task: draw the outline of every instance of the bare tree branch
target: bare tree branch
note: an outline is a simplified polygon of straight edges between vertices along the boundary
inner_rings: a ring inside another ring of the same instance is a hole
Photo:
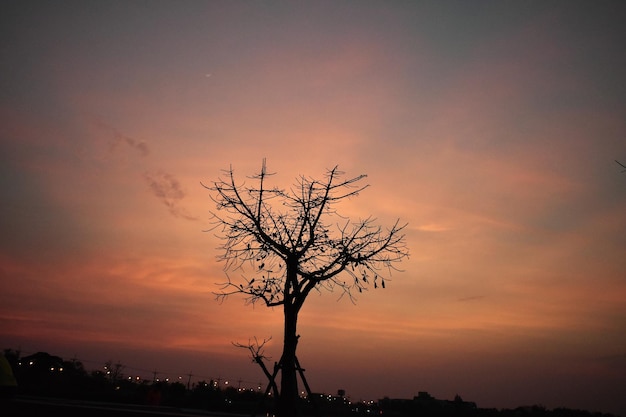
[[[264,362],[265,359],[270,359],[263,355],[264,345],[271,340],[271,338],[265,339],[260,343],[256,337],[254,337],[254,344],[249,340],[247,345],[232,342],[234,346],[249,349],[253,362],[257,363],[261,368],[264,374],[268,380],[268,385],[274,392],[275,397],[278,397],[279,391],[275,381],[274,375],[271,374],[267,368]]]

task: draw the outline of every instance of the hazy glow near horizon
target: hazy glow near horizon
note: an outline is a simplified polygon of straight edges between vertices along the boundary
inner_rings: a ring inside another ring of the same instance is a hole
[[[353,400],[413,396],[420,390],[448,400],[458,394],[485,407],[511,407],[536,403],[626,414],[626,175],[614,160],[626,161],[626,58],[624,54],[626,7],[620,2],[239,2],[4,2],[0,7],[0,181],[3,198],[0,215],[0,347],[102,360],[118,360],[131,367],[262,381],[263,375],[233,343],[272,336],[267,354],[280,357],[281,310],[247,306],[235,296],[219,304],[212,293],[225,278],[214,234],[206,232],[213,204],[201,183],[210,183],[232,164],[241,181],[256,171],[265,157],[274,182],[288,187],[298,175],[318,177],[337,164],[349,177],[367,173],[368,190],[337,209],[352,219],[372,215],[383,225],[406,220],[410,256],[383,289],[360,294],[355,305],[330,293],[312,294],[301,313],[299,356],[314,391],[333,393],[341,387]]]

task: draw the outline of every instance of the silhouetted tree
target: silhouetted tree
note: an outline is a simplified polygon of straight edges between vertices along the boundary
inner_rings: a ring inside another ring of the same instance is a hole
[[[250,342],[246,345],[239,343],[233,343],[234,346],[243,348],[248,349],[251,355],[252,360],[260,366],[264,374],[268,380],[268,392],[272,389],[276,398],[279,394],[278,388],[274,380],[274,376],[270,372],[266,366],[264,360],[266,358],[264,354],[264,346],[272,338],[265,339],[260,343],[256,337],[254,343]]]
[[[104,368],[107,375],[111,381],[117,381],[123,379],[124,376],[123,371],[125,366],[118,362],[119,363],[113,364],[110,360],[105,363]]]
[[[362,292],[368,286],[385,286],[384,276],[390,274],[396,264],[408,255],[403,232],[406,224],[402,225],[397,221],[392,227],[385,230],[374,224],[374,219],[370,217],[353,222],[337,214],[334,207],[339,202],[356,196],[369,185],[359,185],[366,175],[345,179],[337,167],[328,170],[323,181],[300,176],[293,187],[287,190],[267,186],[266,182],[268,175],[264,159],[261,172],[251,177],[253,184],[237,183],[232,166],[225,172],[227,179],[220,178],[205,188],[211,191],[211,197],[217,206],[217,212],[212,212],[214,225],[223,241],[220,258],[224,262],[226,272],[251,267],[253,274],[235,279],[227,274],[228,280],[217,294],[219,299],[238,293],[246,295],[248,303],[263,302],[267,306],[282,306],[284,314],[284,339],[281,360],[281,380],[277,411],[278,417],[295,416],[298,393],[296,359],[298,313],[311,291],[324,289],[329,291],[340,290],[352,300],[354,291]]]

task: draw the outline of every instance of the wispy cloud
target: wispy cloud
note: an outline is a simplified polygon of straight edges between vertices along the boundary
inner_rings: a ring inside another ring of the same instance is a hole
[[[486,296],[482,296],[478,295],[480,296],[470,296],[456,299],[458,300],[456,301],[462,302],[473,301],[481,299],[482,299]]]
[[[441,224],[433,223],[428,223],[430,224],[425,224],[417,226],[417,230],[425,232],[442,232],[450,230],[450,228],[445,225]]]
[[[142,157],[146,157],[151,153],[147,143],[143,140],[135,139],[120,132],[116,129],[98,119],[94,119],[94,124],[109,135],[109,147],[112,152],[119,148],[121,146],[127,146],[137,151]]]
[[[163,171],[159,171],[155,173],[145,173],[144,177],[147,182],[149,187],[152,192],[168,209],[170,213],[175,217],[193,221],[199,220],[195,217],[190,215],[180,204],[185,197],[185,193],[179,181],[172,175]]]

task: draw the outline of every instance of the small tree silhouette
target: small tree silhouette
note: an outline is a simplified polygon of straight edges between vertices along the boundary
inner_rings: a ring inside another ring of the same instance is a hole
[[[274,378],[276,376],[271,374],[263,361],[268,358],[264,354],[264,346],[272,338],[265,339],[260,343],[256,337],[254,343],[250,341],[246,344],[237,343],[233,342],[233,346],[244,348],[249,350],[251,355],[252,360],[260,366],[264,374],[268,380],[268,386],[266,394],[268,393],[270,389],[274,392],[274,396],[277,397],[279,395],[278,386],[277,388]]]
[[[308,295],[314,290],[340,291],[354,302],[353,291],[361,292],[369,286],[385,288],[384,277],[390,275],[396,264],[409,255],[403,231],[406,226],[396,221],[392,227],[385,230],[375,225],[372,217],[353,222],[339,215],[334,208],[336,203],[356,196],[369,185],[359,185],[366,175],[345,179],[337,166],[327,171],[323,182],[301,175],[293,187],[287,190],[266,186],[268,175],[264,159],[261,172],[251,177],[254,185],[237,184],[232,166],[225,172],[227,179],[220,178],[210,186],[202,185],[211,191],[211,197],[217,206],[217,212],[212,212],[213,228],[222,240],[220,260],[225,262],[225,271],[242,270],[240,278],[234,279],[230,276],[216,296],[221,300],[232,294],[244,294],[248,303],[264,302],[266,306],[282,306],[284,315],[284,331],[283,352],[280,360],[281,384],[276,409],[278,417],[292,417],[297,415],[297,399],[298,395],[296,350],[298,341],[297,328],[298,314]],[[248,277],[245,271],[246,266],[253,270]]]

